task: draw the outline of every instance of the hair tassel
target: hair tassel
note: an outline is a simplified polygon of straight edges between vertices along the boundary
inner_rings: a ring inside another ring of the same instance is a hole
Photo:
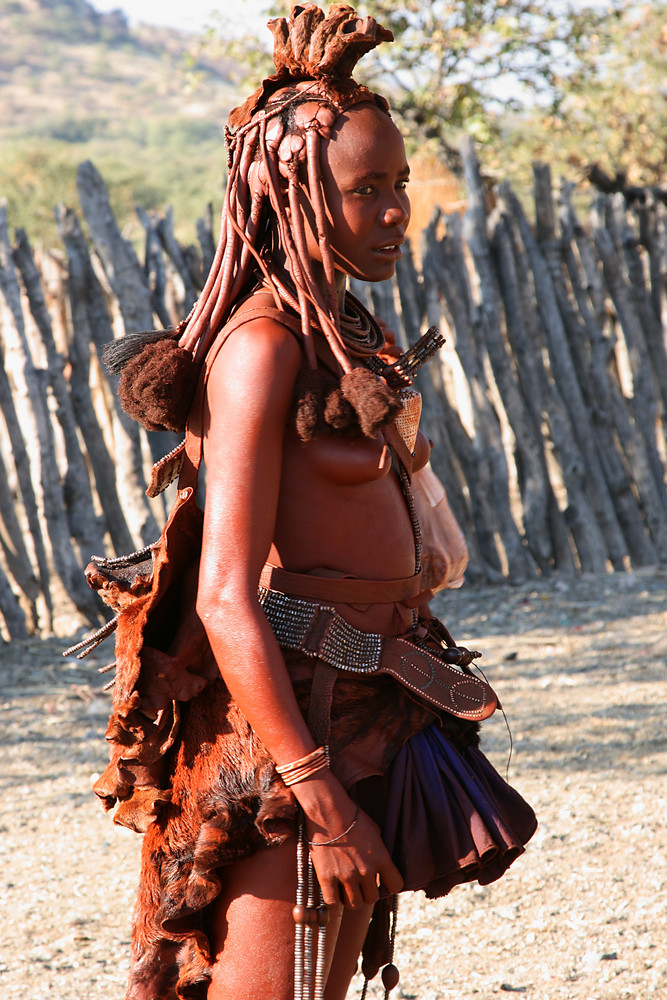
[[[102,361],[111,375],[118,375],[129,361],[143,351],[145,347],[163,340],[175,341],[180,335],[182,331],[180,327],[163,330],[157,330],[142,332],[135,332],[105,344],[102,354]]]
[[[362,432],[366,437],[373,437],[381,426],[391,422],[403,408],[399,396],[383,382],[377,375],[365,368],[356,368],[342,377],[340,385],[342,394],[357,414]]]
[[[130,357],[123,366],[118,390],[119,398],[124,410],[147,429],[153,431],[167,430],[182,432],[185,428],[187,419],[193,400],[201,367],[187,350],[180,347],[174,339],[163,339],[147,343],[140,352]]]

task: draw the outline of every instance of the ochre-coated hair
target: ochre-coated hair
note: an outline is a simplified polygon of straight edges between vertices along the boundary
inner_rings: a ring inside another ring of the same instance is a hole
[[[355,82],[350,74],[360,56],[383,40],[393,38],[371,18],[359,18],[347,4],[333,4],[327,17],[314,3],[293,7],[289,21],[281,17],[268,23],[274,34],[274,60],[277,72],[244,105],[231,113],[226,133],[229,152],[229,173],[217,252],[205,287],[179,343],[200,360],[251,276],[261,273],[274,295],[278,309],[287,305],[301,315],[302,330],[311,367],[316,365],[311,333],[313,312],[344,372],[352,369],[346,348],[341,341],[334,273],[322,181],[321,141],[328,138],[337,117],[356,103],[372,101],[388,114],[386,101]],[[306,228],[301,190],[306,187],[313,207],[327,293],[323,296],[316,281],[306,246]],[[285,255],[289,274],[286,281],[273,266],[261,222],[272,216],[281,249]]]
[[[225,131],[229,168],[217,251],[203,290],[188,319],[176,330],[127,343],[124,354],[119,342],[109,352],[110,366],[122,371],[120,394],[125,409],[147,426],[183,427],[192,396],[191,377],[185,373],[192,360],[200,365],[238,300],[262,282],[272,292],[277,309],[292,309],[299,317],[309,368],[317,368],[312,329],[321,330],[344,376],[354,368],[352,359],[378,353],[378,338],[356,342],[342,336],[322,176],[322,141],[328,139],[337,117],[356,104],[371,102],[389,115],[387,102],[353,80],[351,73],[361,55],[393,36],[371,17],[361,18],[346,4],[332,4],[327,15],[315,4],[295,5],[288,19],[278,18],[268,22],[274,36],[275,74],[231,114]],[[312,206],[325,284],[317,282],[307,245],[304,204]],[[151,381],[164,381],[166,351],[173,350],[173,367],[180,366],[189,385],[165,393],[163,384],[151,395]],[[346,407],[332,401],[328,404],[333,428]],[[155,341],[162,336],[170,344],[156,352]],[[273,254],[285,261],[284,267],[276,263]],[[166,399],[171,413],[162,412]]]

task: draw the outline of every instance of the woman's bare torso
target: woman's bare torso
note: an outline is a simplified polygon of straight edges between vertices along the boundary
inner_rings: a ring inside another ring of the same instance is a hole
[[[325,576],[344,576],[370,580],[394,580],[412,576],[415,571],[415,544],[409,513],[392,457],[381,431],[372,439],[359,433],[339,434],[324,433],[304,443],[297,434],[294,411],[287,416],[282,437],[281,461],[270,546],[266,556],[267,562],[294,572]],[[411,613],[403,606],[383,605],[369,615],[367,607],[337,606],[355,626],[372,631],[402,631],[410,625]],[[272,337],[294,344],[294,329],[276,321],[273,299],[260,291],[242,302],[239,312],[248,312],[250,322],[263,324]],[[420,433],[415,451],[415,469],[427,463],[429,449],[428,441]],[[272,382],[285,384],[285,390],[294,396],[295,384],[281,368],[273,370]],[[233,342],[242,333],[243,327],[230,335]],[[263,320],[257,314],[263,308],[270,313]],[[255,334],[251,334],[247,346],[252,352]],[[249,354],[249,371],[255,368]],[[337,383],[329,371],[332,387]],[[247,529],[254,531],[252,518]]]
[[[285,436],[282,471],[274,540],[269,560],[293,571],[321,574],[322,570],[368,579],[391,579],[407,577],[414,573],[414,540],[407,508],[396,473],[392,468],[391,454],[378,433],[376,440],[358,436],[324,436],[306,443],[300,441],[293,427],[288,426]]]

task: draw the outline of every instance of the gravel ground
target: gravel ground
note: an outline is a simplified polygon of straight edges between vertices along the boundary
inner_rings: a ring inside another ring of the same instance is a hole
[[[402,898],[396,959],[402,973],[395,1000],[486,1000],[516,993],[528,1000],[667,1000],[667,948],[664,926],[667,907],[667,741],[664,725],[667,690],[667,577],[653,573],[546,582],[531,588],[467,589],[440,597],[437,609],[458,639],[485,650],[484,667],[506,706],[514,742],[509,778],[535,808],[541,824],[526,853],[503,879],[489,887],[460,886],[442,901],[426,901],[421,894]],[[109,702],[95,668],[110,660],[110,649],[81,662],[61,657],[62,640],[51,639],[0,646],[2,797],[0,821],[0,995],[3,1000],[121,999],[127,974],[130,915],[138,867],[139,837],[112,824],[89,790],[105,763],[104,731]],[[484,749],[502,773],[507,766],[509,736],[499,712],[484,727]],[[372,984],[368,998],[383,996]],[[350,995],[359,996],[360,979]]]

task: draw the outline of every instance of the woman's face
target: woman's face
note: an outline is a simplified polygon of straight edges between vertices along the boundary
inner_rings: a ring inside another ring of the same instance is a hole
[[[337,269],[353,277],[372,282],[388,279],[394,274],[396,261],[401,257],[401,250],[410,216],[410,204],[406,188],[409,174],[404,145],[401,135],[391,119],[371,103],[354,107],[338,118],[332,130],[331,138],[322,144],[322,171],[324,192],[331,230],[330,239],[334,262]],[[309,249],[314,260],[321,260],[316,238],[310,233]]]

